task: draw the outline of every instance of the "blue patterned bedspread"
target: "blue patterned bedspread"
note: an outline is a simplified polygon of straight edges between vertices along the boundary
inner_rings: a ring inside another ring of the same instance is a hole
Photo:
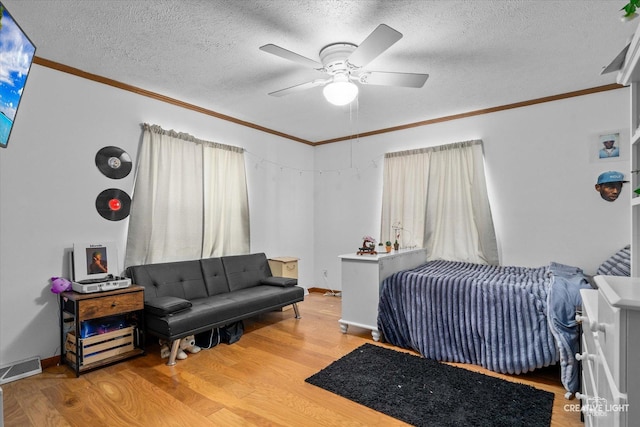
[[[578,341],[577,327],[573,318],[581,287],[589,285],[579,269],[566,273],[572,268],[553,263],[549,266],[534,268],[484,265],[449,261],[432,261],[414,269],[396,273],[382,282],[378,314],[378,327],[387,342],[400,347],[414,349],[425,357],[442,361],[459,362],[475,364],[500,373],[521,374],[561,361],[562,383],[569,392],[577,391],[577,375],[573,347]],[[566,286],[566,277],[583,278],[572,281],[577,287]],[[562,274],[558,277],[553,271],[560,269]],[[563,292],[553,292],[554,286]],[[559,295],[549,302],[549,296]],[[549,306],[553,310],[549,321]],[[564,328],[553,327],[558,324]]]

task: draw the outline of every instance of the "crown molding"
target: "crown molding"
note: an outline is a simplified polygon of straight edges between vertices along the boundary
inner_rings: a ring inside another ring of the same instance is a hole
[[[550,96],[478,110],[411,123],[337,138],[313,142],[226,115],[192,104],[185,102],[143,89],[59,63],[36,56],[33,62],[38,65],[53,69],[143,96],[230,122],[256,130],[312,146],[323,145],[357,138],[361,138],[409,129],[454,120],[518,108],[606,91],[619,89],[625,86],[618,84],[611,84]]]

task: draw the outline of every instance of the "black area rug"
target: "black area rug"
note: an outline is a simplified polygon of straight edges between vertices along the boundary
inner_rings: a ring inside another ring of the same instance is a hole
[[[395,418],[416,426],[550,426],[554,394],[530,386],[511,382],[441,363],[436,361],[370,344],[365,344],[358,348],[307,379],[305,381]]]

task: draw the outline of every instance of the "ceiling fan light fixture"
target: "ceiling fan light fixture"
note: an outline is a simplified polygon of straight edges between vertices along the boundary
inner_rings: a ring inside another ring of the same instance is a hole
[[[358,96],[358,86],[352,82],[341,80],[334,80],[334,81],[326,85],[323,90],[323,94],[327,101],[336,106],[342,106],[350,103]]]

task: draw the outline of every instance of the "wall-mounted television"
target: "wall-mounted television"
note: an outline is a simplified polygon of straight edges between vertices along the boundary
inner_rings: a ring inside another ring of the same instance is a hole
[[[0,131],[0,148],[7,147],[17,112],[31,67],[36,48],[0,1]]]

